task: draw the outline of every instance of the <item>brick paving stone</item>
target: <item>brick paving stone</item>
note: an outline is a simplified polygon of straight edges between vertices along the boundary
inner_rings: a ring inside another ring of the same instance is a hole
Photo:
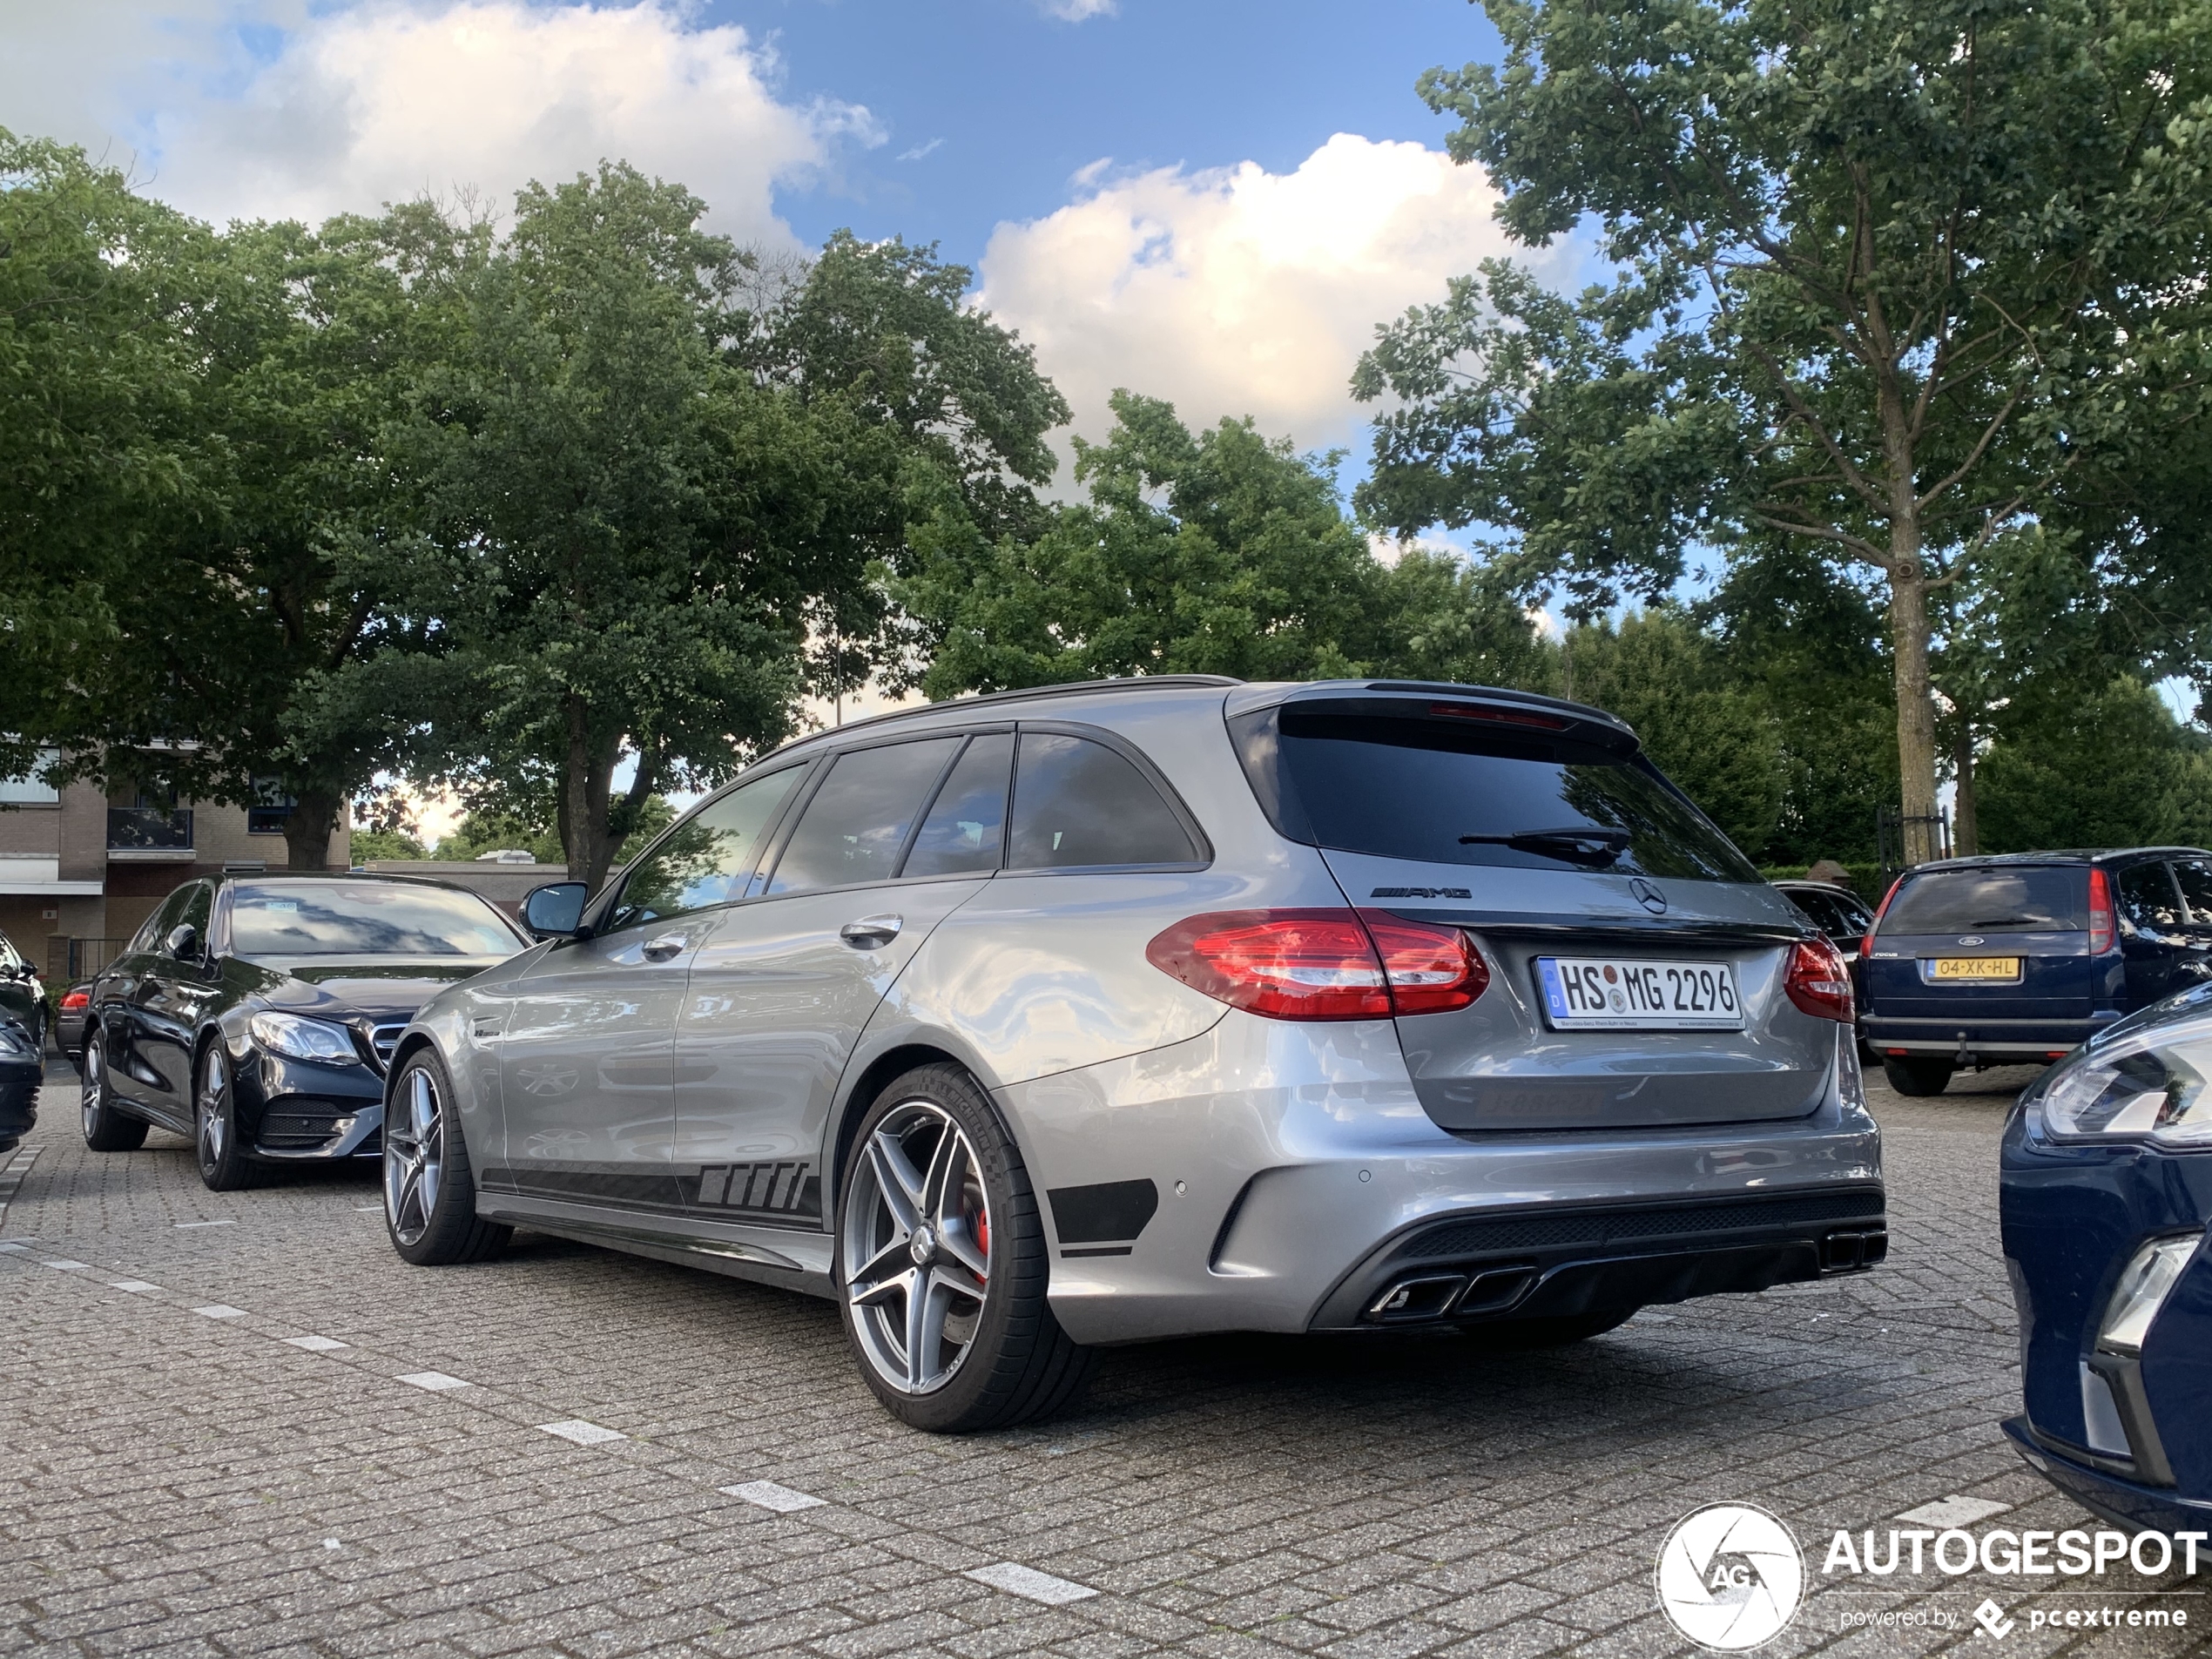
[[[1815,1594],[1769,1656],[1974,1651],[2161,1656],[2194,1650],[2195,1632],[2016,1632],[1999,1650],[1968,1620],[1985,1594],[2020,1615],[2036,1598],[1980,1577],[1822,1585],[1819,1541],[1954,1494],[2010,1505],[1992,1524],[2054,1528],[2093,1524],[2016,1460],[1995,1428],[2018,1405],[2017,1351],[1995,1229],[1994,1144],[2017,1073],[1964,1078],[1933,1102],[1873,1095],[1887,1135],[1893,1253],[1873,1275],[1647,1311],[1614,1333],[1560,1353],[1498,1354],[1474,1333],[1379,1343],[1222,1337],[1103,1352],[1089,1398],[1062,1421],[953,1440],[913,1434],[882,1413],[851,1366],[833,1308],[786,1293],[525,1233],[496,1261],[432,1272],[406,1268],[388,1248],[368,1171],[287,1170],[251,1193],[207,1193],[183,1142],[158,1133],[135,1154],[93,1155],[75,1141],[73,1091],[50,1086],[46,1125],[1,1169],[0,1288],[0,1654],[278,1656],[718,1656],[1126,1659],[1157,1652],[1365,1658],[1690,1653],[1652,1604],[1651,1561],[1668,1527],[1699,1502],[1746,1500],[1781,1514],[1811,1552]],[[1101,1593],[1047,1609],[961,1576],[1006,1560]],[[1953,1629],[1844,1629],[1845,1609],[1930,1603],[1951,1610]],[[778,1515],[718,1490],[761,1480],[815,1495],[822,1507]],[[536,1426],[599,1424],[630,1438],[579,1447]],[[2123,1575],[2098,1588],[2113,1606],[2147,1605],[2150,1586]],[[471,1386],[435,1393],[395,1380],[434,1371]],[[349,1345],[312,1353],[284,1341],[312,1331]]]

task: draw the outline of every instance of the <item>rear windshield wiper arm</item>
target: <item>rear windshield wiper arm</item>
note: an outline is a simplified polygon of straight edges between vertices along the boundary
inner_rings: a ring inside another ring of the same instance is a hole
[[[1463,835],[1458,839],[1461,845],[1498,845],[1568,862],[1601,867],[1614,864],[1634,840],[1632,831],[1595,826],[1571,826],[1561,828],[1527,831],[1508,835]]]

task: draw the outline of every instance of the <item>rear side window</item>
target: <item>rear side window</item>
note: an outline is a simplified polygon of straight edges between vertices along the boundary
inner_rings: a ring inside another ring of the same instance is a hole
[[[1014,747],[1012,733],[989,733],[973,738],[934,800],[900,873],[908,878],[995,871],[1001,859]]]
[[[1467,721],[1312,703],[1290,705],[1233,718],[1231,732],[1253,789],[1278,830],[1293,840],[1348,852],[1432,863],[1552,869],[1576,867],[1682,879],[1757,882],[1757,872],[1737,849],[1644,759],[1562,735],[1472,726]]]
[[[1976,931],[2080,931],[2087,926],[2087,869],[2080,866],[2027,866],[1931,872],[1909,878],[1892,900],[1878,930],[1883,936],[1971,933]]]
[[[2148,864],[2125,871],[2117,877],[2118,900],[2121,914],[2138,927],[2163,931],[2183,925],[2183,913],[2164,864]]]
[[[2199,925],[2212,923],[2212,867],[2201,859],[2176,862],[2173,869],[2193,922]]]
[[[1033,869],[1190,864],[1203,861],[1203,856],[1179,818],[1135,763],[1106,745],[1073,735],[1025,731],[1021,736],[1008,860],[1010,869]]]
[[[839,755],[822,784],[804,807],[765,890],[771,895],[890,880],[895,873],[908,833],[931,788],[962,741],[954,736],[878,746]]]

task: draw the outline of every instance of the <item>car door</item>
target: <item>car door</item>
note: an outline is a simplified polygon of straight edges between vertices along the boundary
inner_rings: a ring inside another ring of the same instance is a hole
[[[615,895],[597,907],[594,936],[555,944],[511,988],[512,1008],[499,1045],[506,1136],[505,1166],[491,1182],[536,1197],[634,1210],[674,1211],[682,1206],[671,1168],[674,1136],[674,1035],[694,953],[712,927],[714,908],[739,891],[754,862],[760,826],[746,816],[772,806],[805,773],[803,764],[776,775],[781,781],[718,797],[671,826],[621,878]]]
[[[199,1022],[213,999],[215,977],[210,957],[212,883],[199,880],[180,890],[184,901],[155,940],[148,969],[138,980],[134,1002],[137,1057],[145,1068],[149,1103],[179,1120],[190,1117],[192,1109],[192,1052]],[[181,927],[192,930],[192,941],[180,954],[170,943]]]
[[[2170,869],[2162,860],[2139,864],[2116,873],[2114,884],[2128,1007],[2142,1007],[2162,998],[2178,987],[2174,982],[2175,969],[2188,950],[2187,914]]]
[[[759,894],[725,912],[692,965],[690,996],[678,1030],[678,1166],[695,1211],[716,1218],[818,1227],[824,1223],[820,1157],[826,1120],[845,1063],[877,1005],[930,931],[984,884],[1000,862],[1013,753],[1011,730],[912,738],[846,750],[829,763],[755,885]]]

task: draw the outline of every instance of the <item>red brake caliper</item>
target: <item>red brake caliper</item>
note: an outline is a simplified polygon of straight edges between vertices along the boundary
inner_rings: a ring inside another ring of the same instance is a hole
[[[979,1210],[976,1218],[974,1230],[979,1249],[984,1256],[987,1266],[989,1249],[989,1225],[987,1210]]]

